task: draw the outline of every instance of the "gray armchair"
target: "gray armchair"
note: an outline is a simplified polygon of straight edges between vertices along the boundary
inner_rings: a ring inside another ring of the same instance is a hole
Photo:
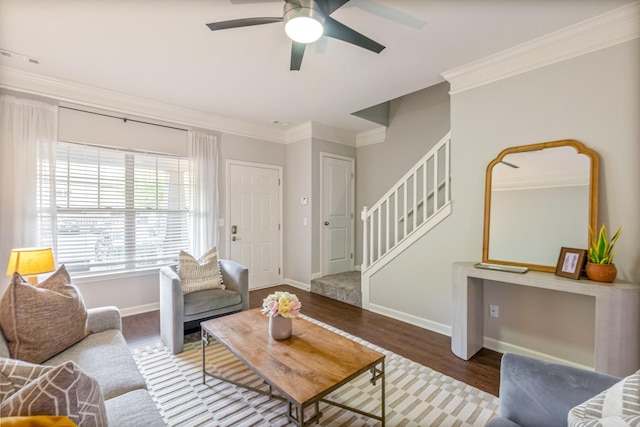
[[[220,259],[219,263],[225,289],[211,289],[183,294],[180,278],[176,270],[177,266],[165,266],[160,269],[160,320],[161,338],[164,344],[175,354],[183,351],[184,331],[199,327],[200,322],[217,316],[248,309],[249,305],[248,276],[248,268],[229,260]]]
[[[619,378],[595,372],[539,360],[515,354],[507,353],[502,358],[501,364],[499,417],[490,420],[485,427],[542,427],[567,426],[568,413],[574,407],[593,397],[618,382]]]

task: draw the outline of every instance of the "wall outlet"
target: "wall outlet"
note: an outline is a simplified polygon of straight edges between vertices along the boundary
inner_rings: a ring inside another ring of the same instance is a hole
[[[489,307],[489,316],[493,318],[498,318],[499,316],[499,306],[494,304],[490,304]]]

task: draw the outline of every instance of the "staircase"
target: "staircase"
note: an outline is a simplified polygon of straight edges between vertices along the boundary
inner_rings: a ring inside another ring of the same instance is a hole
[[[450,190],[450,133],[448,133],[421,159],[371,208],[364,207],[361,214],[363,225],[363,257],[361,266],[362,274],[362,308],[369,308],[369,278],[391,261],[444,219],[451,213]]]
[[[358,271],[349,271],[325,276],[311,280],[310,288],[310,292],[322,295],[354,306],[361,307],[361,273]]]

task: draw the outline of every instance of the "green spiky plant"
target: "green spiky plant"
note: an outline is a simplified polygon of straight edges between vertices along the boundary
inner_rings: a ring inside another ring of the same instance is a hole
[[[590,246],[588,252],[588,260],[590,263],[601,264],[612,264],[616,254],[612,250],[622,230],[621,226],[609,241],[608,239],[605,225],[603,224],[597,237],[597,239],[592,229],[589,230],[590,238]]]

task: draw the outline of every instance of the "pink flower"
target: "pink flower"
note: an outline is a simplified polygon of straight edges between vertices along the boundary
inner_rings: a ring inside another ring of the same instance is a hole
[[[268,296],[263,301],[263,306],[262,313],[271,317],[280,316],[287,318],[292,318],[300,315],[301,303],[296,295],[281,291],[278,291]]]

